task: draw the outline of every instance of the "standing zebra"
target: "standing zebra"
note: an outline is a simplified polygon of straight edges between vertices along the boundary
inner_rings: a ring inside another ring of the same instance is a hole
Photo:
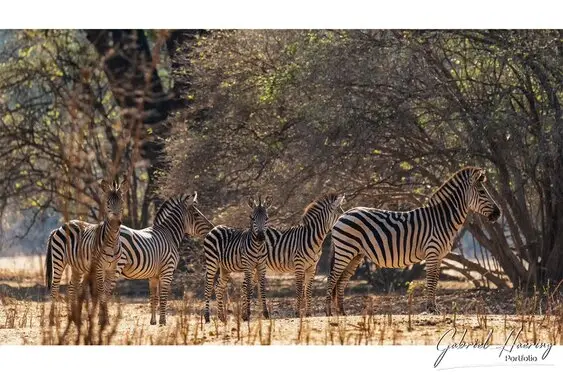
[[[213,226],[195,206],[197,199],[197,192],[192,195],[186,194],[168,199],[162,204],[157,213],[152,226],[139,230],[132,229],[122,225],[120,231],[120,241],[124,252],[118,262],[116,274],[110,289],[112,291],[116,281],[121,275],[128,279],[149,279],[151,310],[151,325],[156,324],[156,307],[160,301],[160,325],[166,325],[166,313],[167,297],[173,273],[178,263],[179,257],[178,249],[184,234],[200,236],[205,235]],[[88,269],[91,253],[90,249],[79,249],[78,242],[80,238],[81,228],[77,226],[67,231],[59,230],[55,236],[51,235],[50,241],[54,246],[49,245],[47,259],[47,278],[52,291],[58,291],[60,280],[66,264],[80,268],[84,273]]]
[[[268,269],[275,272],[294,272],[296,279],[296,290],[297,294],[296,315],[301,316],[303,311],[307,317],[311,315],[312,284],[316,271],[316,267],[321,255],[322,245],[323,240],[338,217],[343,212],[341,205],[344,200],[344,194],[338,195],[331,192],[320,197],[308,205],[305,209],[300,224],[283,230],[278,230],[271,228],[266,229],[266,242],[268,252],[266,262]]]
[[[264,318],[269,318],[265,297],[265,281],[266,267],[265,260],[266,256],[265,233],[268,223],[267,209],[271,206],[271,197],[266,197],[263,204],[260,195],[257,204],[254,199],[249,198],[248,205],[253,210],[250,216],[250,228],[245,230],[236,229],[225,226],[217,226],[208,233],[204,241],[204,249],[206,265],[205,304],[204,316],[207,324],[210,320],[209,306],[215,280],[218,270],[220,274],[216,292],[219,320],[226,321],[226,315],[224,297],[230,272],[244,272],[242,318],[246,321],[250,316],[250,300],[253,287],[252,280],[254,273],[257,272],[259,278],[258,289],[259,298],[262,305]]]
[[[94,239],[94,245],[92,251],[92,259],[87,277],[90,282],[90,291],[93,297],[93,304],[95,308],[99,300],[100,308],[100,323],[102,327],[106,324],[108,316],[107,309],[107,300],[111,293],[115,284],[115,277],[117,268],[117,264],[123,253],[119,237],[121,224],[124,200],[123,196],[129,186],[125,175],[120,185],[116,181],[111,185],[105,181],[101,181],[101,187],[103,192],[106,196],[106,213],[104,222],[95,228]],[[87,241],[86,233],[83,238]]]
[[[467,167],[458,171],[433,194],[425,206],[406,212],[395,212],[363,207],[357,207],[349,210],[341,216],[332,228],[332,243],[334,248],[329,278],[326,305],[327,315],[331,315],[332,304],[337,300],[339,313],[344,314],[343,299],[345,286],[365,255],[378,266],[384,268],[400,268],[426,260],[427,278],[427,308],[429,312],[436,312],[435,293],[438,280],[441,260],[451,251],[455,237],[461,229],[470,210],[485,216],[490,222],[494,222],[500,217],[501,211],[482,184],[486,179],[484,170],[476,167]]]
[[[150,325],[156,324],[156,309],[158,304],[160,309],[159,325],[166,325],[166,315],[167,299],[173,275],[179,261],[179,247],[184,235],[205,236],[213,227],[212,223],[197,209],[197,192],[192,195],[186,194],[168,199],[161,206],[157,212],[152,226],[139,230],[132,229],[121,225],[121,241],[126,256],[121,258],[118,264],[118,277],[122,276],[127,279],[149,279],[149,284],[151,311]]]
[[[94,252],[99,253],[99,263],[102,268],[111,263],[116,268],[116,260],[121,257],[121,248],[116,240],[120,225],[123,206],[123,192],[127,190],[128,184],[125,177],[120,185],[114,182],[113,187],[103,179],[100,185],[103,192],[106,197],[106,217],[103,223],[93,224],[78,220],[71,220],[51,232],[48,240],[46,262],[46,281],[51,293],[52,301],[50,316],[50,324],[54,324],[55,303],[58,296],[60,280],[67,264],[71,266],[72,271],[68,295],[69,317],[77,323],[80,317],[76,315],[80,310],[77,305],[77,294],[82,288],[82,279],[84,275],[89,273],[91,268],[90,261]],[[106,319],[102,315],[101,320]],[[106,292],[111,293],[111,289]]]

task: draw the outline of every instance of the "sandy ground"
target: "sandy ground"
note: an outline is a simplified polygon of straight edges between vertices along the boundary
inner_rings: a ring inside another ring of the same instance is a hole
[[[511,315],[465,315],[455,316],[451,314],[438,315],[400,315],[382,314],[326,318],[322,316],[300,319],[296,318],[258,319],[258,312],[254,311],[251,323],[241,322],[233,313],[225,325],[213,318],[210,324],[203,323],[201,315],[195,312],[202,306],[198,303],[196,307],[188,301],[172,301],[167,324],[162,327],[149,325],[150,311],[147,303],[132,303],[120,304],[121,318],[117,318],[119,305],[115,302],[111,307],[112,320],[115,325],[115,333],[108,339],[109,335],[105,334],[104,343],[141,345],[146,344],[188,344],[237,345],[282,344],[354,345],[411,344],[435,345],[444,334],[448,341],[459,341],[466,328],[465,342],[483,342],[492,330],[492,343],[504,343],[510,335],[514,336],[521,330],[519,340],[523,342],[539,341],[563,344],[561,317],[540,315],[515,316]],[[47,318],[50,304],[39,302],[19,302],[0,306],[0,344],[57,344],[67,324],[66,313],[62,312],[58,320],[59,327],[48,327]],[[66,343],[72,343],[77,333],[73,325]],[[453,328],[457,330],[456,336],[452,338]],[[106,332],[112,331],[111,326]]]
[[[354,281],[357,290],[345,299],[348,317],[324,317],[324,293],[326,282],[324,277],[316,277],[313,317],[301,319],[293,318],[294,294],[293,277],[269,278],[268,304],[272,319],[260,319],[258,309],[254,309],[250,324],[237,319],[237,292],[231,293],[230,314],[226,325],[215,318],[215,301],[212,301],[212,322],[204,325],[202,317],[203,301],[192,294],[170,301],[167,317],[167,325],[163,327],[149,325],[150,313],[145,282],[138,293],[126,294],[128,285],[124,284],[117,294],[122,296],[121,303],[115,297],[110,307],[111,324],[100,337],[95,335],[99,325],[85,323],[79,337],[74,324],[64,333],[68,323],[65,304],[61,303],[56,327],[49,327],[48,316],[51,306],[43,281],[43,258],[38,256],[0,258],[0,344],[72,344],[78,342],[143,345],[148,344],[276,345],[315,344],[320,345],[388,345],[409,345],[413,344],[434,345],[445,335],[445,339],[458,342],[467,329],[463,341],[468,342],[482,342],[491,334],[491,343],[502,343],[519,333],[518,338],[521,342],[538,341],[563,344],[563,308],[539,304],[532,298],[525,298],[513,290],[498,290],[472,289],[469,283],[440,280],[437,296],[437,303],[442,315],[425,315],[422,288],[416,287],[411,298],[405,293],[375,294],[361,281]],[[93,334],[86,333],[91,326]],[[458,333],[452,339],[453,329]]]

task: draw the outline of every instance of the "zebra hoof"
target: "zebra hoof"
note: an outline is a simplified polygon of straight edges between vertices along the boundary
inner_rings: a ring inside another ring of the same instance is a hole
[[[166,319],[160,319],[159,322],[159,326],[166,326]]]
[[[150,324],[151,325],[156,325],[156,319],[151,319]]]
[[[263,317],[266,319],[269,319],[270,317],[270,315],[268,311],[264,311],[263,313]]]
[[[312,315],[310,311],[309,311],[305,313],[305,317],[311,317]]]
[[[209,314],[205,314],[204,317],[205,323],[207,323],[205,324],[210,323],[210,318]]]
[[[426,308],[426,313],[430,315],[433,315],[440,314],[440,312],[437,308],[436,305],[428,305]]]

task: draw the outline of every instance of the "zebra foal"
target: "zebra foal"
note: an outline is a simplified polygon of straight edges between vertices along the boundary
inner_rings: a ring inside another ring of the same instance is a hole
[[[259,275],[258,292],[262,307],[264,317],[269,318],[265,297],[265,279],[266,267],[265,260],[266,256],[265,233],[268,223],[267,209],[271,206],[271,197],[267,197],[263,203],[260,196],[257,202],[249,197],[248,204],[252,211],[250,218],[250,228],[244,230],[223,226],[217,226],[208,233],[204,241],[204,249],[206,269],[205,288],[205,302],[204,317],[207,324],[210,320],[209,306],[216,275],[219,271],[219,280],[216,292],[218,311],[218,316],[221,321],[226,321],[226,313],[224,303],[224,295],[226,290],[229,274],[233,272],[244,272],[242,318],[246,321],[250,316],[250,303],[253,286],[252,281],[254,274]]]
[[[365,255],[380,268],[400,268],[426,260],[427,278],[427,308],[429,312],[436,312],[435,294],[441,261],[451,250],[456,236],[461,229],[470,211],[474,211],[484,216],[491,222],[496,222],[502,213],[483,185],[486,180],[485,170],[474,167],[466,167],[455,173],[432,195],[426,205],[410,211],[399,212],[363,207],[357,207],[349,210],[339,217],[332,229],[332,241],[333,249],[326,301],[326,315],[332,315],[332,304],[336,302],[340,314],[344,314],[343,298],[346,285]]]

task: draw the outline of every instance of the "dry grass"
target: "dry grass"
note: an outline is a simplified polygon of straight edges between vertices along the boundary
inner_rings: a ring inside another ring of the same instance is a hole
[[[483,315],[479,314],[463,315],[452,314],[436,315],[420,315],[369,314],[341,317],[328,317],[260,319],[256,310],[250,323],[243,322],[237,314],[231,314],[227,322],[222,324],[215,318],[208,324],[203,323],[201,315],[201,302],[187,299],[172,302],[167,326],[161,327],[148,325],[150,312],[147,303],[114,304],[110,307],[111,325],[100,336],[95,318],[85,319],[80,336],[75,325],[68,322],[65,311],[61,312],[53,328],[48,325],[49,304],[42,302],[19,301],[0,308],[0,344],[80,344],[151,345],[200,345],[204,344],[227,345],[313,344],[318,345],[385,345],[434,344],[449,328],[455,328],[459,331],[468,330],[465,340],[470,342],[484,340],[492,328],[493,343],[503,343],[511,330],[523,329],[520,339],[526,342],[549,342],[555,344],[563,344],[563,312],[556,315]]]
[[[322,277],[316,280],[313,317],[301,319],[292,317],[294,302],[291,278],[271,278],[268,301],[272,319],[259,319],[259,309],[254,308],[251,323],[244,322],[240,319],[237,293],[231,293],[229,317],[226,323],[219,322],[212,314],[212,323],[204,324],[202,316],[203,300],[187,294],[182,298],[170,301],[167,319],[169,325],[162,327],[149,325],[150,313],[148,298],[125,298],[120,302],[115,299],[110,305],[110,325],[101,333],[96,318],[87,306],[83,313],[80,330],[68,320],[65,303],[59,302],[54,326],[49,326],[50,303],[37,272],[25,267],[24,272],[0,273],[0,344],[47,344],[182,345],[291,345],[296,344],[325,345],[406,345],[413,344],[434,345],[447,330],[455,327],[459,332],[467,329],[466,342],[483,341],[492,329],[492,343],[503,343],[511,331],[523,329],[520,338],[521,342],[546,342],[563,345],[563,307],[560,290],[544,291],[528,295],[512,290],[503,291],[497,290],[465,289],[466,283],[440,282],[437,301],[443,313],[439,315],[424,315],[423,283],[414,283],[407,293],[397,293],[385,295],[373,295],[364,283],[356,282],[351,296],[346,298],[346,307],[351,316],[328,318],[324,316],[324,281]],[[215,314],[214,300],[211,313]]]

